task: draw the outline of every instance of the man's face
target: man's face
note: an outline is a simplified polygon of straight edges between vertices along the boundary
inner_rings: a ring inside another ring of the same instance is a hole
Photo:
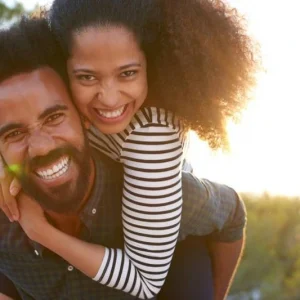
[[[87,191],[91,178],[91,158],[88,150],[88,146],[79,115],[72,103],[64,83],[56,72],[50,68],[44,67],[31,72],[14,76],[0,83],[0,152],[9,169],[20,181],[25,192],[32,196],[45,208],[59,213],[73,212],[77,210]]]

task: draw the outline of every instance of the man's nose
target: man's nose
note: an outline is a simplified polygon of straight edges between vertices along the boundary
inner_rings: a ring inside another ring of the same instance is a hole
[[[28,141],[28,153],[31,158],[38,156],[44,156],[48,154],[51,150],[55,149],[55,143],[52,137],[48,134],[39,130],[34,132],[29,136]]]
[[[112,109],[118,107],[120,102],[120,96],[119,89],[117,84],[113,82],[110,82],[101,87],[97,96],[97,100],[102,104],[103,108]]]

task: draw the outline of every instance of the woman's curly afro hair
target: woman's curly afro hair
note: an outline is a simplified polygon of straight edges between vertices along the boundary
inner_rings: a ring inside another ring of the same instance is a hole
[[[237,116],[245,106],[248,100],[249,90],[254,85],[255,72],[257,65],[255,49],[255,44],[247,34],[244,20],[236,11],[219,0],[70,0],[55,0],[50,12],[50,24],[62,47],[66,56],[70,55],[72,48],[72,35],[77,31],[83,30],[90,26],[124,26],[133,32],[146,56],[147,60],[149,92],[145,105],[154,105],[171,111],[183,119],[189,128],[196,131],[201,138],[208,141],[212,148],[227,145],[226,122],[228,118]]]

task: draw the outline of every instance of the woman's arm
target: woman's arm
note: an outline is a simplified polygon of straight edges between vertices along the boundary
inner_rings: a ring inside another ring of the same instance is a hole
[[[26,234],[30,239],[39,243],[60,256],[88,276],[91,277],[95,276],[103,259],[105,248],[100,245],[96,245],[88,243],[73,237],[57,229],[47,222],[42,209],[38,203],[25,194],[21,194],[18,201],[21,214],[19,221]]]
[[[95,279],[101,283],[114,287],[114,282],[108,283],[107,278],[118,277],[121,271],[120,287],[126,291],[134,289],[137,294],[145,298],[153,297],[158,293],[165,280],[176,245],[180,223],[182,202],[181,179],[181,168],[183,152],[183,142],[184,132],[181,128],[180,123],[172,114],[158,108],[145,108],[138,112],[127,130],[120,134],[109,136],[101,136],[101,147],[109,148],[119,155],[118,160],[124,164],[124,174],[123,207],[122,212],[124,237],[125,243],[123,252],[116,252],[106,251],[101,267]],[[135,280],[131,281],[125,280],[128,275]],[[116,259],[117,263],[112,265],[112,256]],[[97,142],[95,131],[93,141]]]

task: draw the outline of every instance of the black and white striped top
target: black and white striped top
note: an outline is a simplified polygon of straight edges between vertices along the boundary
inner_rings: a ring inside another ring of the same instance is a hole
[[[103,152],[124,165],[124,183],[122,205],[122,214],[124,238],[125,242],[124,250],[106,248],[104,259],[94,280],[100,283],[123,291],[141,299],[151,299],[159,292],[166,278],[177,240],[181,217],[182,201],[181,169],[183,159],[185,132],[180,121],[171,113],[159,108],[142,108],[135,116],[127,128],[121,133],[110,135],[101,134],[97,129],[91,128],[89,132],[90,145]]]

